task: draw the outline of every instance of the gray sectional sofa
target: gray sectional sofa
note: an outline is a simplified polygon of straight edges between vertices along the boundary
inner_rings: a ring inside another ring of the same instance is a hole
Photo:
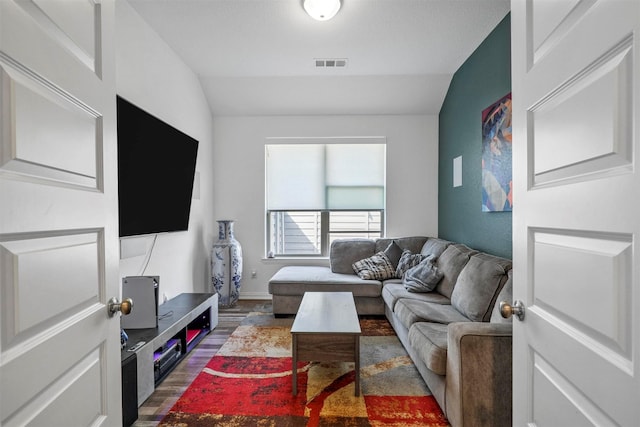
[[[273,309],[276,316],[296,313],[303,294],[307,291],[352,291],[359,315],[385,315],[391,324],[452,426],[511,426],[512,373],[512,323],[499,315],[499,301],[511,301],[512,277],[512,264],[510,260],[477,251],[463,245],[439,239],[418,236],[393,239],[352,239],[335,241],[330,248],[330,267],[292,266],[281,268],[269,281],[269,291],[273,297]],[[419,254],[422,260],[428,259],[441,278],[431,292],[409,292],[400,277],[385,278],[381,280],[361,279],[354,271],[352,264],[384,251],[391,262],[396,261],[398,250]]]

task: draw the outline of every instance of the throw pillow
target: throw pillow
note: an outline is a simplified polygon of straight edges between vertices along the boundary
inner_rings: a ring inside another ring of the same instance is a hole
[[[410,292],[430,292],[434,290],[439,282],[442,278],[443,274],[434,264],[432,258],[428,258],[406,271],[403,280],[404,287]]]
[[[403,251],[401,247],[393,240],[387,247],[384,251],[391,263],[394,269],[395,270],[401,257]]]
[[[359,277],[364,280],[384,280],[395,277],[395,271],[387,255],[383,252],[379,252],[370,257],[361,260],[354,263],[352,267]]]
[[[397,265],[395,273],[395,277],[402,279],[407,270],[417,265],[424,259],[428,256],[420,254],[414,254],[408,250],[404,250]]]
[[[490,319],[496,295],[508,278],[508,272],[512,267],[513,261],[484,253],[480,253],[471,257],[459,275],[451,296],[451,305],[459,312],[472,321],[485,322]]]

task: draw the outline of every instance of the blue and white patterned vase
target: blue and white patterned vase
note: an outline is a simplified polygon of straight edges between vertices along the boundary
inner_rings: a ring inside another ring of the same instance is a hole
[[[233,229],[233,220],[218,220],[219,228],[219,239],[212,247],[211,263],[212,279],[212,291],[215,291],[219,297],[218,303],[220,307],[232,307],[237,303],[241,286],[242,270],[242,251],[240,243],[235,239]]]

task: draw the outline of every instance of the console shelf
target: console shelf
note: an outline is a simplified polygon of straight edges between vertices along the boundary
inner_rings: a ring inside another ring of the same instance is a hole
[[[137,389],[137,399],[136,403],[138,407],[151,395],[155,388],[186,355],[190,351],[218,324],[218,295],[209,293],[183,293],[159,306],[158,313],[158,327],[145,329],[126,329],[129,339],[126,346],[121,353],[121,358],[123,365],[135,355],[137,371],[136,379]],[[126,398],[123,393],[123,403],[126,407]],[[131,351],[140,342],[144,344]]]

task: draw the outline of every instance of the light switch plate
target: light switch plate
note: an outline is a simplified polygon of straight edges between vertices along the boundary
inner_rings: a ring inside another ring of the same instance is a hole
[[[459,156],[453,159],[453,187],[458,187],[462,186],[462,156]]]

